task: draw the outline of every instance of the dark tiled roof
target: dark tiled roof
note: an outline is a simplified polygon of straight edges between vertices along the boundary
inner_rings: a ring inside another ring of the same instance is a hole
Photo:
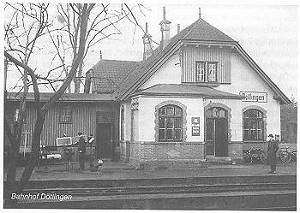
[[[134,61],[128,61],[108,60],[100,60],[97,64],[93,66],[90,70],[91,75],[92,79],[92,92],[101,93],[112,93],[119,84],[129,73],[132,70],[137,66],[138,62]]]
[[[123,80],[118,88],[115,93],[116,97],[120,98],[126,91],[132,87],[135,82],[139,79],[146,76],[147,73],[151,68],[159,59],[170,51],[174,45],[181,40],[190,40],[207,41],[230,42],[234,42],[234,40],[216,28],[212,26],[202,19],[199,19],[187,27],[171,38],[169,43],[163,50],[159,47],[155,50],[151,57],[143,61]]]
[[[213,26],[208,23],[204,20],[203,19],[199,19],[194,23],[193,23],[190,30],[186,36],[185,35],[184,39],[188,40],[192,40],[211,41],[216,41],[229,42],[233,42],[234,40],[230,37]]]
[[[196,96],[210,98],[226,98],[239,99],[243,99],[244,97],[242,96],[230,93],[217,90],[207,86],[190,85],[178,84],[158,84],[143,90],[138,91],[134,94],[139,95],[158,95],[163,96],[167,95],[192,96]]]
[[[114,99],[114,97],[110,94],[95,94],[77,93],[64,93],[60,99],[59,100],[59,101],[64,102],[86,102],[105,101],[113,101]],[[8,95],[8,100],[11,101],[19,101],[20,97],[20,95],[19,93],[9,92]],[[43,102],[48,101],[50,98],[55,93],[40,93],[40,100]],[[27,96],[27,101],[34,101],[34,94],[32,93],[28,93]]]

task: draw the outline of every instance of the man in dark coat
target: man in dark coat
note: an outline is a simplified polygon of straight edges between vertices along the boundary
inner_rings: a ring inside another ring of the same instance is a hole
[[[85,151],[86,153],[85,140],[83,135],[80,131],[78,134],[79,138],[78,147],[79,159],[80,169],[83,170],[84,170],[85,164],[84,166],[85,162]]]
[[[275,174],[276,172],[276,152],[277,152],[279,148],[278,141],[274,140],[274,136],[271,134],[269,134],[268,137],[268,146],[267,150],[268,158],[268,162],[271,168],[270,174]]]

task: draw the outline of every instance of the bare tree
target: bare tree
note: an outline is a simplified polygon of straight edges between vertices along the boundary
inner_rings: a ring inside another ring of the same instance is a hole
[[[140,26],[134,13],[134,8],[143,14],[144,5],[138,4],[131,7],[127,4],[121,4],[119,10],[117,10],[109,4],[102,4],[94,5],[90,13],[86,36],[86,46],[82,62],[79,65],[75,78],[73,79],[74,83],[74,93],[80,93],[80,88],[83,71],[84,61],[90,49],[101,42],[102,40],[110,38],[112,36],[122,34],[118,28],[118,23],[125,19],[128,20],[136,26],[143,30],[144,29]],[[75,54],[78,48],[79,40],[79,27],[80,17],[78,16],[78,12],[82,6],[79,4],[59,4],[57,7],[58,14],[57,19],[61,26],[61,29],[57,32],[60,34],[55,37],[51,36],[51,40],[56,48],[57,56],[60,60],[62,65],[68,64],[66,55],[71,56]],[[66,66],[64,66],[65,73],[67,74],[68,70]],[[68,91],[71,91],[70,87]]]
[[[21,96],[20,101],[18,118],[11,127],[6,117],[4,119],[5,133],[9,140],[9,148],[8,152],[9,162],[7,174],[7,186],[6,191],[8,196],[12,192],[17,191],[21,191],[30,178],[33,170],[38,161],[40,149],[40,139],[46,115],[50,108],[55,104],[70,85],[77,73],[79,78],[82,74],[83,60],[87,54],[90,47],[111,36],[120,33],[116,24],[123,19],[129,20],[137,26],[139,25],[133,11],[134,7],[129,7],[127,4],[121,5],[120,10],[109,9],[110,4],[74,4],[58,5],[56,9],[59,14],[58,18],[61,25],[58,27],[54,20],[49,20],[49,4],[39,4],[35,3],[21,4],[20,3],[12,4],[7,3],[5,8],[10,10],[10,18],[5,25],[5,46],[4,55],[12,64],[13,69],[19,73],[23,82],[19,89]],[[17,181],[16,174],[16,163],[20,145],[26,107],[26,96],[29,89],[33,89],[34,95],[34,104],[37,115],[33,132],[31,143],[31,152],[29,161],[26,165],[19,181]],[[45,72],[45,67],[31,68],[37,66],[29,60],[33,58],[35,51],[40,51],[45,37],[49,37],[54,49],[54,57],[51,57],[51,65],[54,60],[59,59],[57,64]],[[54,92],[51,98],[45,104],[40,101],[40,85],[49,85]],[[68,58],[66,52],[72,50],[72,56]],[[5,93],[5,108],[7,105],[7,96]],[[140,9],[141,5],[135,7]]]

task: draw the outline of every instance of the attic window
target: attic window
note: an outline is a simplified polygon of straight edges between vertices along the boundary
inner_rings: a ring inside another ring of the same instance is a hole
[[[198,61],[197,61],[196,64],[196,82],[217,82],[217,62]]]

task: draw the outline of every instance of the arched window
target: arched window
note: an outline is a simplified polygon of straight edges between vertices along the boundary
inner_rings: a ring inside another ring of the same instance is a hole
[[[166,105],[160,108],[158,114],[159,130],[158,134],[159,133],[158,137],[159,141],[182,141],[183,136],[182,135],[183,130],[182,126],[183,120],[183,113],[182,109],[178,106],[174,105]]]
[[[254,109],[247,109],[243,114],[243,122],[244,136],[244,140],[249,140],[254,141],[263,140],[264,138],[264,125],[263,114],[261,111]]]

